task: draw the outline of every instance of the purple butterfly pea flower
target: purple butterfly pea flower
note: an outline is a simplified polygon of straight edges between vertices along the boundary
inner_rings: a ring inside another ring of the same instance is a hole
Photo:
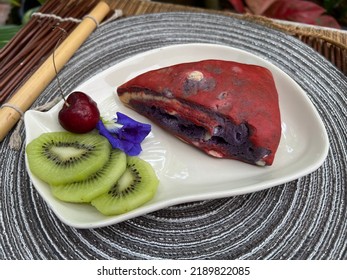
[[[127,155],[132,156],[136,156],[140,154],[142,150],[141,146],[141,142],[147,137],[151,130],[151,125],[139,122],[117,111],[117,118],[110,122],[111,121],[100,120],[96,127],[99,131],[99,133],[108,139],[112,147],[124,151]]]

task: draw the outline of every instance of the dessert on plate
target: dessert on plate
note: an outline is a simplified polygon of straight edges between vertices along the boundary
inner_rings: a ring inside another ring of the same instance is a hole
[[[222,60],[210,60],[183,63],[146,72],[124,83],[117,88],[117,93],[121,101],[126,105],[149,119],[176,137],[214,157],[235,159],[248,163],[262,166],[272,165],[279,143],[281,135],[281,122],[278,95],[272,73],[267,69],[261,66]]]

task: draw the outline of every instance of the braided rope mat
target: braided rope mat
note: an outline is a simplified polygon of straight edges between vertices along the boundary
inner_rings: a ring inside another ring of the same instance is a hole
[[[76,229],[62,224],[50,210],[31,184],[25,170],[24,144],[19,152],[8,149],[9,136],[0,145],[1,186],[0,191],[0,259],[158,259],[162,258],[183,259],[347,259],[347,214],[346,210],[347,196],[346,184],[347,172],[346,116],[347,90],[347,78],[328,61],[298,40],[288,35],[248,22],[219,15],[180,13],[141,15],[124,19],[100,27],[81,48],[61,72],[62,87],[68,92],[95,74],[135,54],[155,48],[172,44],[197,42],[223,44],[246,50],[270,61],[287,73],[306,91],[322,117],[330,137],[331,147],[326,161],[317,171],[291,182],[260,192],[228,198],[177,205],[111,226],[97,229]],[[56,82],[52,82],[33,106],[45,103],[54,98],[58,93]]]

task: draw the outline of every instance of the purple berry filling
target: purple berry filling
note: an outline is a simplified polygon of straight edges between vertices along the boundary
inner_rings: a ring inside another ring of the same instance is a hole
[[[146,116],[175,135],[182,136],[189,139],[193,142],[197,141],[217,151],[222,151],[232,157],[238,158],[246,162],[261,164],[261,160],[271,153],[268,149],[260,147],[256,147],[250,142],[249,137],[251,132],[246,123],[236,125],[216,113],[207,112],[214,118],[217,119],[220,125],[214,128],[212,136],[204,127],[196,125],[188,120],[181,118],[177,115],[173,115],[169,114],[160,108],[154,106],[148,107],[136,102],[132,102],[132,106],[139,112]]]

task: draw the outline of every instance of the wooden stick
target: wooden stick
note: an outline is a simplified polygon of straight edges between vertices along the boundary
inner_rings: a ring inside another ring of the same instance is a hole
[[[50,55],[46,60],[18,91],[13,95],[11,99],[6,102],[0,110],[0,141],[2,141],[22,116],[18,110],[24,112],[29,109],[42,92],[49,84],[53,80],[56,75],[53,63],[53,55]],[[55,62],[57,71],[59,72],[67,62],[84,42],[95,29],[97,27],[94,18],[99,24],[111,10],[109,6],[106,2],[100,1],[95,7],[71,33],[60,45],[55,51]],[[8,103],[11,106],[7,106]]]

